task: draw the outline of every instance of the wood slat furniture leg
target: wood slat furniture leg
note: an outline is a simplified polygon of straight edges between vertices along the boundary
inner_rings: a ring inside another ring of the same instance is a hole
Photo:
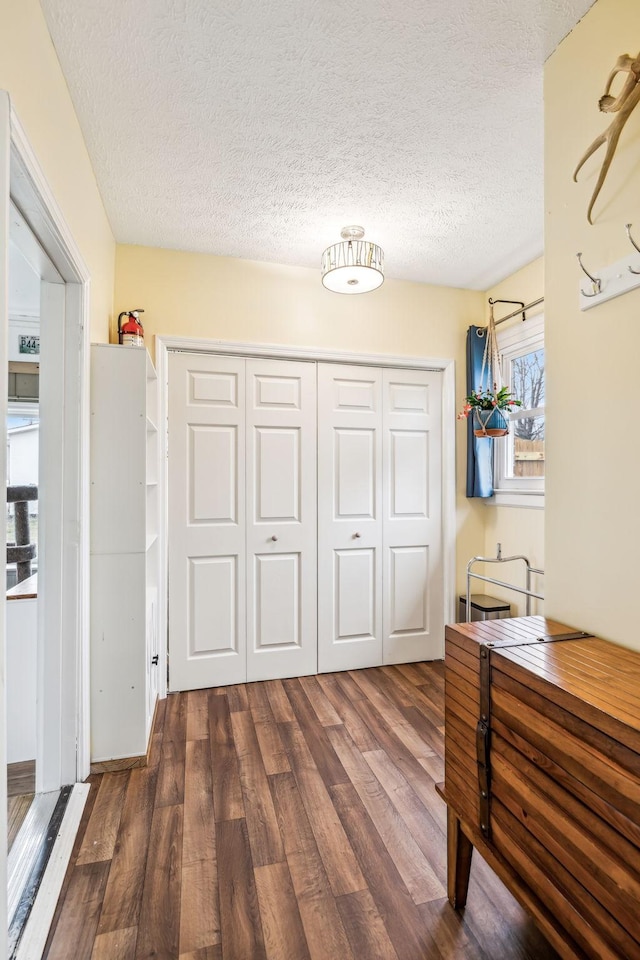
[[[473,848],[473,844],[465,834],[460,821],[450,806],[447,809],[447,891],[450,904],[456,910],[462,909],[466,904]]]

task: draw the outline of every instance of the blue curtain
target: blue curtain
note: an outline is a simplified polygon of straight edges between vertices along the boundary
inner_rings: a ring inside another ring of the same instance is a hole
[[[493,496],[493,440],[489,438],[478,438],[473,435],[473,415],[467,417],[467,478],[466,497],[487,498]],[[485,347],[485,327],[470,326],[467,333],[466,370],[467,394],[481,386],[482,361]],[[487,371],[485,371],[485,382],[487,379]]]

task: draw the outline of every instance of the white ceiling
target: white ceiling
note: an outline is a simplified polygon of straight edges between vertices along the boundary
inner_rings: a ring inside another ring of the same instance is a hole
[[[384,247],[388,277],[484,290],[543,252],[542,67],[546,59],[594,0],[134,0],[41,0],[86,140],[116,241],[317,267],[324,247],[339,240],[341,226],[363,224],[367,237]]]

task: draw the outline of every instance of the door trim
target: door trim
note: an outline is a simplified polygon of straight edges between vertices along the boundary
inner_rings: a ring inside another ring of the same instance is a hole
[[[7,345],[8,323],[8,293],[9,225],[10,207],[9,188],[10,152],[10,100],[7,92],[0,89],[0,403],[0,428],[2,432],[2,441],[0,451],[0,470],[5,478],[7,474],[7,447],[6,430],[8,355]],[[6,955],[8,942],[7,889],[7,788],[6,772],[7,752],[6,670],[6,591],[2,590],[0,598],[0,706],[0,759],[2,774],[0,785],[0,885],[2,892],[0,899],[0,955]],[[0,536],[0,549],[6,557],[6,522]],[[6,487],[0,491],[0,505],[6,517]]]
[[[429,358],[417,356],[359,353],[318,348],[167,336],[155,336],[155,356],[159,385],[159,431],[161,467],[159,474],[161,512],[158,547],[160,552],[159,631],[159,654],[161,663],[167,663],[168,627],[168,544],[167,539],[168,519],[167,482],[168,460],[167,434],[168,414],[168,351],[199,352],[247,357],[315,361],[435,371],[442,373],[442,518],[444,615],[447,623],[455,620],[455,542],[456,520],[455,424],[455,361],[450,358]],[[165,698],[167,691],[166,670],[161,670],[159,696]]]
[[[62,657],[59,672],[43,677],[38,693],[39,703],[46,699],[55,710],[59,723],[45,723],[41,707],[38,722],[43,763],[39,762],[38,789],[55,789],[64,783],[84,780],[89,774],[90,745],[89,696],[89,336],[89,301],[90,273],[15,111],[11,104],[10,195],[65,283],[64,323],[64,406],[56,428],[64,466],[62,482],[62,504],[64,522],[60,525],[61,535],[52,547],[61,565],[60,616],[55,626],[55,644]]]

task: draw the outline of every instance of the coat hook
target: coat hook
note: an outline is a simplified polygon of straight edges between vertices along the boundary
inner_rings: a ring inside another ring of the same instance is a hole
[[[584,297],[590,298],[599,295],[602,291],[602,280],[593,276],[586,269],[582,262],[582,253],[580,252],[576,254],[580,267],[587,277],[591,280],[593,288],[593,293],[587,293],[581,289],[581,292]]]
[[[632,245],[639,254],[640,252],[640,248],[634,240],[631,234],[631,228],[632,224],[628,223],[625,227],[628,238]],[[628,267],[629,272],[635,275],[640,275],[640,270],[638,271],[634,270],[630,265]]]

